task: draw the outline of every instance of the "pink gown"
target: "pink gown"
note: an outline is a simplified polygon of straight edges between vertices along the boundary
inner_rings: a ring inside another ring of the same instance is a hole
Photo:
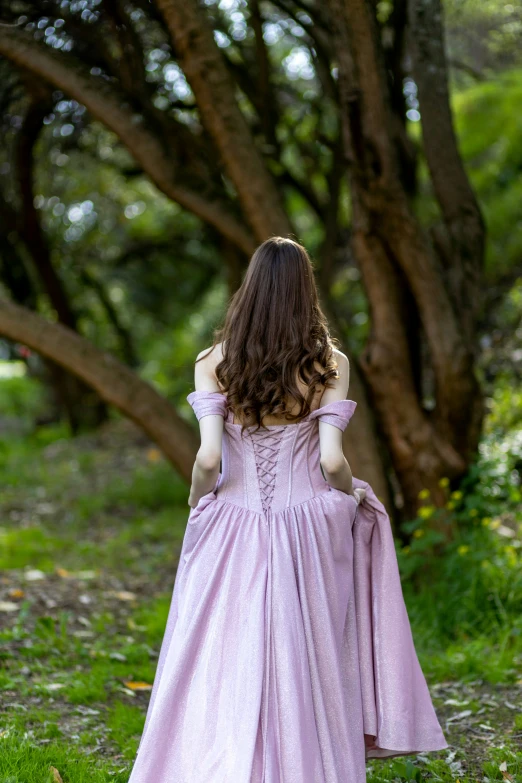
[[[272,425],[255,433],[252,426],[241,436],[241,425],[234,424],[224,394],[197,390],[186,397],[198,418],[214,413],[224,416],[222,469],[213,491],[203,496],[189,515],[174,586],[172,601],[142,738],[129,783],[365,783],[367,759],[448,748],[436,715],[416,654],[402,592],[389,517],[368,484],[353,480],[368,493],[362,503],[327,484],[320,469],[319,418],[344,431],[357,405],[350,399],[326,404],[296,424]],[[374,749],[366,750],[364,734],[375,737]]]

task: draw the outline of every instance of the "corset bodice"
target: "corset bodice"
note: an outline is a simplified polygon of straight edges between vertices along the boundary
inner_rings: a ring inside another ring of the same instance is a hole
[[[248,427],[242,432],[241,424],[233,424],[233,414],[228,407],[226,395],[218,392],[195,391],[186,398],[193,408],[198,420],[207,415],[223,415],[224,427],[221,473],[215,490],[216,495],[223,500],[259,513],[276,512],[305,502],[330,488],[323,476],[320,465],[319,432],[319,420],[325,421],[341,430],[345,429],[357,405],[353,400],[336,401],[317,408],[298,423],[269,425],[265,428]]]

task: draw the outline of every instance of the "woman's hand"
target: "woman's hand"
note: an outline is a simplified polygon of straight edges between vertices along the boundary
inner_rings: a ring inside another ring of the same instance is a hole
[[[357,501],[358,505],[363,501],[366,496],[366,492],[364,489],[360,488],[356,488],[353,493]]]

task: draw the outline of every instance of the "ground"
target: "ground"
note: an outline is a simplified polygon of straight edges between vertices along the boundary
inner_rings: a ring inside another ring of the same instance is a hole
[[[154,447],[130,424],[119,421],[108,424],[100,433],[69,440],[54,429],[7,439],[0,449],[0,783],[74,783],[127,780],[141,732],[170,599],[188,510],[188,491]],[[461,781],[522,780],[522,683],[512,671],[493,678],[475,676],[461,678],[451,677],[458,652],[446,653],[423,648],[422,641],[418,649],[442,726],[451,747],[446,751],[368,764],[368,782],[418,780]],[[424,637],[414,629],[416,641]]]

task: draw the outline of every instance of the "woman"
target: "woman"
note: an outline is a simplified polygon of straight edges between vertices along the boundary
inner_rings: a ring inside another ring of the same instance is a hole
[[[357,405],[348,399],[349,367],[347,357],[333,346],[318,300],[312,265],[305,249],[292,240],[275,237],[262,244],[252,256],[244,281],[230,303],[223,328],[210,348],[196,357],[195,390],[187,398],[199,420],[201,443],[194,466],[189,501],[191,507],[145,727],[130,783],[364,783],[366,759],[447,748],[414,648],[401,589],[389,518],[369,486],[353,478],[342,448],[342,435]]]

